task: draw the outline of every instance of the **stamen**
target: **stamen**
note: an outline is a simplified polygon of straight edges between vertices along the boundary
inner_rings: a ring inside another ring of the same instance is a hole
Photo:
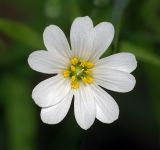
[[[76,70],[75,66],[71,65],[71,71],[75,72]]]
[[[87,78],[88,83],[92,83],[94,81],[93,77],[89,76],[85,77]]]
[[[71,81],[71,86],[74,90],[75,89],[79,88],[79,83],[76,81]]]
[[[93,71],[88,69],[84,72],[89,75],[93,73]]]
[[[91,68],[92,68],[94,64],[91,62],[87,61],[85,64],[86,67],[90,69]]]
[[[63,73],[64,77],[69,77],[70,72],[68,71],[70,70],[65,70]]]
[[[78,61],[79,60],[75,57],[71,59],[71,64],[73,65],[77,65]]]
[[[94,81],[93,77],[89,76],[85,76],[87,77],[83,77],[82,80],[84,83],[89,83],[89,84],[93,82]]]
[[[89,83],[88,82],[86,77],[82,77],[82,81],[85,83]]]
[[[80,61],[80,66],[84,67],[86,63],[86,61],[82,59]]]
[[[76,80],[76,76],[72,76],[71,79],[72,82]]]

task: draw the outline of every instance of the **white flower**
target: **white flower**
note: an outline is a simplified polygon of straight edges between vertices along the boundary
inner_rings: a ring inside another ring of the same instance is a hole
[[[41,113],[41,118],[44,123],[52,124],[56,124],[63,120],[67,113],[70,107],[73,96],[74,96],[74,112],[76,120],[80,127],[87,130],[93,123],[96,118],[104,123],[111,123],[117,119],[119,115],[119,109],[117,104],[113,98],[105,91],[100,86],[112,91],[121,92],[130,92],[134,87],[136,82],[134,76],[130,74],[136,67],[137,63],[134,55],[130,53],[118,53],[105,58],[99,59],[112,42],[114,35],[114,28],[110,22],[103,22],[93,27],[92,20],[88,17],[80,17],[75,19],[71,27],[70,36],[71,48],[62,30],[57,25],[51,25],[46,28],[43,34],[44,43],[46,47],[47,51],[43,50],[39,50],[31,53],[28,59],[28,62],[31,68],[42,73],[53,74],[58,74],[40,83],[33,89],[32,97],[37,105],[42,108]]]

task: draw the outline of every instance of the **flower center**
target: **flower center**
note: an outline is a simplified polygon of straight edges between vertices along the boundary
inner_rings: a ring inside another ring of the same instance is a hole
[[[92,71],[91,69],[93,68],[94,64],[92,62],[77,58],[78,57],[74,57],[70,60],[70,64],[69,68],[63,71],[63,76],[65,77],[69,77],[71,81],[71,86],[74,90],[75,89],[79,88],[80,84],[79,84],[81,81],[86,84],[91,84],[94,80],[92,75]]]

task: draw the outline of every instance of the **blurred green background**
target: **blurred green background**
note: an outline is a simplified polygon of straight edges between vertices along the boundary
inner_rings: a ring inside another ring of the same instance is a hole
[[[0,150],[107,150],[119,149],[126,150],[158,150],[160,147],[160,0],[0,0],[0,91]],[[42,34],[45,27],[51,24],[55,24],[61,27],[69,38],[70,27],[74,18],[78,16],[85,16],[87,15],[93,19],[94,24],[104,21],[112,22],[115,27],[116,33],[113,43],[105,54],[106,56],[110,54],[122,51],[129,51],[136,55],[138,62],[138,66],[134,74],[137,81],[136,87],[132,92],[123,94],[119,93],[109,92],[116,100],[120,108],[120,116],[118,120],[111,124],[103,124],[96,120],[93,126],[87,131],[82,130],[76,123],[73,112],[73,104],[66,118],[59,125],[48,125],[42,123],[39,116],[40,108],[36,106],[31,97],[31,93],[34,86],[41,81],[49,77],[49,76],[36,72],[30,69],[27,63],[27,57],[33,51],[39,49],[44,49]]]

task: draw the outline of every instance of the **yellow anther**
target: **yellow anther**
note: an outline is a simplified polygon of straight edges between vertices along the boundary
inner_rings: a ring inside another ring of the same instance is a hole
[[[93,73],[93,71],[92,70],[88,70],[88,69],[84,72],[89,75]]]
[[[91,62],[87,61],[85,64],[85,65],[87,68],[91,68],[95,65]]]
[[[76,71],[76,70],[75,66],[71,65],[71,71],[74,71],[72,72]]]
[[[86,63],[86,61],[81,59],[80,62],[80,66],[84,67]]]
[[[72,76],[71,79],[72,82],[76,80],[76,76]]]
[[[79,88],[79,84],[76,80],[71,82],[71,86],[74,90],[75,89]]]
[[[70,73],[69,70],[65,70],[63,73],[64,77],[69,77]]]
[[[84,83],[89,83],[89,84],[93,82],[94,81],[93,77],[89,76],[85,76],[87,77],[83,77],[82,80]]]
[[[90,83],[92,83],[94,81],[93,77],[89,76],[85,77],[87,78],[87,82]]]
[[[76,65],[78,63],[78,59],[75,57],[71,59],[71,63],[72,65]]]
[[[82,80],[84,83],[88,83],[88,81],[86,77],[83,77]]]

